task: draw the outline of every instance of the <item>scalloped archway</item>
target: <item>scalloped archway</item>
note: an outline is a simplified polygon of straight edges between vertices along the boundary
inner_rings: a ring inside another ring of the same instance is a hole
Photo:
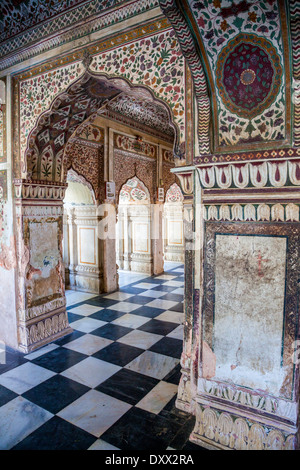
[[[130,84],[127,80],[119,78],[111,78],[104,74],[98,74],[87,71],[84,75],[55,98],[50,108],[40,116],[35,127],[29,135],[25,157],[27,178],[36,181],[43,181],[61,183],[66,182],[66,159],[64,151],[67,142],[79,126],[91,121],[101,114],[107,104],[124,94],[156,104],[169,119],[170,127],[174,129],[175,141],[175,150],[179,145],[179,128],[172,120],[172,114],[167,104],[155,97],[149,89],[144,87]]]

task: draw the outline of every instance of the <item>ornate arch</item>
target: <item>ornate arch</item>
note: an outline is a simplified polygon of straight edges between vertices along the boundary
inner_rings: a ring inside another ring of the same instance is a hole
[[[144,183],[136,176],[128,179],[125,184],[123,184],[119,193],[119,204],[150,204],[151,200],[150,192]]]
[[[181,190],[178,184],[177,183],[173,183],[169,188],[166,194],[165,201],[165,203],[174,203],[183,202],[184,198]]]
[[[83,185],[90,191],[94,206],[96,203],[96,199],[95,192],[93,188],[91,183],[82,175],[78,173],[72,168],[70,168],[67,173],[67,180],[68,184],[70,182],[79,183]]]
[[[105,74],[94,73],[89,70],[55,98],[50,108],[39,117],[37,124],[28,137],[27,148],[25,152],[25,159],[27,178],[35,181],[64,182],[66,178],[65,157],[64,152],[65,146],[69,139],[80,125],[83,125],[95,119],[97,115],[101,115],[101,110],[107,104],[123,93],[157,103],[167,111],[170,122],[175,134],[175,148],[179,146],[178,141],[180,135],[178,127],[172,120],[172,114],[166,103],[155,97],[152,91],[145,87],[131,84],[124,78],[111,78]]]
[[[201,60],[197,51],[197,47],[185,18],[180,9],[179,4],[176,0],[159,0],[160,6],[163,12],[170,22],[175,31],[183,53],[190,68],[193,78],[198,108],[198,130],[199,152],[202,156],[211,153],[210,135],[209,137],[211,114],[211,107],[208,87],[203,66]]]

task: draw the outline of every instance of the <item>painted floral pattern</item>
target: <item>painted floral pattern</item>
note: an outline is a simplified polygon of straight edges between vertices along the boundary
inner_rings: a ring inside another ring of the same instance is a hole
[[[120,192],[119,201],[120,204],[124,204],[143,203],[145,204],[150,202],[149,192],[142,182],[136,177],[135,177],[128,180],[122,187]]]
[[[42,74],[20,83],[20,143],[21,153],[23,154],[26,149],[28,135],[34,127],[39,116],[49,108],[54,98],[65,89],[74,81],[82,75],[84,69],[81,63],[79,62]]]
[[[238,3],[234,2],[229,6],[229,2],[221,0],[205,0],[201,1],[189,0],[190,5],[194,13],[201,36],[206,49],[209,62],[214,76],[216,76],[216,67],[219,54],[228,43],[240,33],[254,34],[270,41],[278,52],[283,67],[283,43],[281,33],[280,17],[277,0],[244,0]],[[285,81],[283,73],[282,82],[275,101],[266,109],[252,119],[241,118],[226,108],[216,86],[218,109],[219,146],[275,140],[282,140],[285,136]]]
[[[124,77],[134,84],[139,85],[145,85],[152,89],[156,96],[164,101],[170,106],[176,123],[184,140],[184,132],[185,128],[184,111],[185,84],[184,77],[184,59],[175,36],[175,32],[170,30],[138,41],[101,54],[94,59],[91,68],[97,72],[105,72],[107,75]]]
[[[183,202],[184,199],[183,196],[182,192],[179,186],[175,183],[171,185],[171,186],[167,192],[165,200],[166,203],[172,203]]]
[[[87,2],[84,0],[15,0],[11,1],[5,0],[1,0],[0,9],[0,42],[4,41],[11,37],[16,35],[27,29],[37,25],[42,22],[52,19],[73,8]],[[107,9],[124,2],[124,0],[106,0],[99,2],[93,0],[88,3],[95,4],[101,10]]]
[[[103,72],[111,76],[120,76],[125,78],[135,85],[145,85],[152,89],[155,95],[167,103],[171,109],[174,119],[180,131],[180,140],[185,141],[185,123],[184,108],[185,92],[184,69],[184,59],[173,31],[168,30],[163,32],[122,47],[94,56],[91,69],[97,72]],[[50,107],[55,97],[81,76],[84,70],[81,62],[77,62],[36,76],[20,82],[20,142],[21,156],[26,150],[28,136],[35,125],[38,117]]]

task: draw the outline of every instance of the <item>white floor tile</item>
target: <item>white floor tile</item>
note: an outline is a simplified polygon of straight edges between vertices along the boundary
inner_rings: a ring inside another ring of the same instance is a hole
[[[146,290],[152,289],[156,287],[159,287],[160,285],[161,284],[151,283],[144,282],[142,283],[136,284],[132,287],[142,289],[148,289]]]
[[[18,396],[0,408],[0,450],[9,450],[21,441],[51,418],[53,414],[40,407],[20,396]]]
[[[100,320],[89,318],[83,318],[81,319],[71,323],[70,326],[74,329],[85,333],[89,333],[96,329],[101,327],[108,323]]]
[[[121,317],[111,322],[113,324],[122,326],[130,328],[137,328],[149,321],[149,319],[150,318],[137,315],[130,314],[126,314]]]
[[[145,352],[129,363],[125,368],[161,380],[179,363],[179,360],[174,358],[157,353],[149,351],[145,351]]]
[[[76,291],[72,290],[65,290],[66,294],[67,306],[69,306],[74,305],[78,303],[83,302],[92,298],[96,296],[96,294],[90,294]]]
[[[141,307],[141,305],[127,302],[123,301],[125,302],[119,302],[116,304],[109,307],[110,310],[113,310],[125,313],[128,313],[133,311]]]
[[[172,291],[172,294],[175,294],[184,295],[184,287],[179,287],[179,288]]]
[[[179,303],[177,302],[166,300],[157,299],[147,304],[147,307],[159,308],[160,309],[167,310],[171,310],[172,308],[173,307]]]
[[[90,334],[86,334],[64,345],[64,348],[70,349],[87,355],[91,355],[104,348],[114,341],[94,335]]]
[[[62,410],[57,414],[62,418],[95,436],[99,437],[132,407],[131,405],[104,394],[95,390],[90,390],[90,391]]]
[[[163,336],[138,330],[135,330],[120,338],[118,341],[119,342],[135,347],[143,349],[148,349],[153,345],[163,338]]]
[[[156,279],[163,280],[171,280],[176,279],[177,276],[176,276],[169,274],[163,274],[161,275],[156,277]]]
[[[167,336],[171,338],[183,340],[184,332],[184,330],[183,325],[181,325],[179,326],[167,335]]]
[[[167,282],[163,284],[163,286],[174,287],[179,287],[177,288],[184,286],[184,282],[180,281],[170,280],[172,281],[167,281]],[[171,292],[174,293],[174,291]]]
[[[93,357],[89,357],[61,373],[61,375],[87,386],[93,388],[97,386],[104,381],[117,372],[122,368],[115,365],[98,359]]]
[[[88,316],[99,311],[103,310],[103,307],[100,307],[87,304],[83,304],[83,305],[70,309],[68,312],[84,316]]]
[[[177,393],[177,386],[173,384],[161,381],[138,403],[137,402],[136,407],[150,412],[156,414],[158,414]]]
[[[154,298],[158,298],[163,296],[167,294],[167,292],[158,291],[148,290],[143,292],[139,294],[138,295],[138,296],[142,296]]]
[[[184,314],[181,312],[177,312],[169,310],[167,310],[160,315],[155,318],[157,320],[165,321],[175,323],[182,324],[184,319]]]
[[[123,292],[115,292],[106,296],[103,297],[106,299],[117,300],[121,301],[129,299],[131,297],[133,297],[133,294],[131,294]]]
[[[120,449],[108,443],[101,439],[97,439],[88,450],[120,450]]]
[[[22,365],[4,373],[0,377],[0,384],[11,390],[12,390],[16,393],[21,394],[38,385],[56,374],[49,370],[29,362]]]

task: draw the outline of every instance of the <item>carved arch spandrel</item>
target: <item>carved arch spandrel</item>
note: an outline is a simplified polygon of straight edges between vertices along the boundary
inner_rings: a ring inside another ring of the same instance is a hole
[[[172,120],[172,114],[167,104],[154,96],[151,90],[139,85],[132,85],[125,79],[109,77],[105,74],[98,74],[87,71],[82,77],[77,80],[55,98],[50,108],[39,117],[36,127],[29,134],[23,171],[29,179],[36,181],[63,182],[66,176],[65,157],[58,159],[69,139],[75,132],[79,126],[92,121],[99,115],[106,105],[123,93],[132,96],[155,102],[166,110],[170,121],[170,126],[174,128],[175,138],[175,149],[179,146],[178,140],[180,135],[178,127]]]

